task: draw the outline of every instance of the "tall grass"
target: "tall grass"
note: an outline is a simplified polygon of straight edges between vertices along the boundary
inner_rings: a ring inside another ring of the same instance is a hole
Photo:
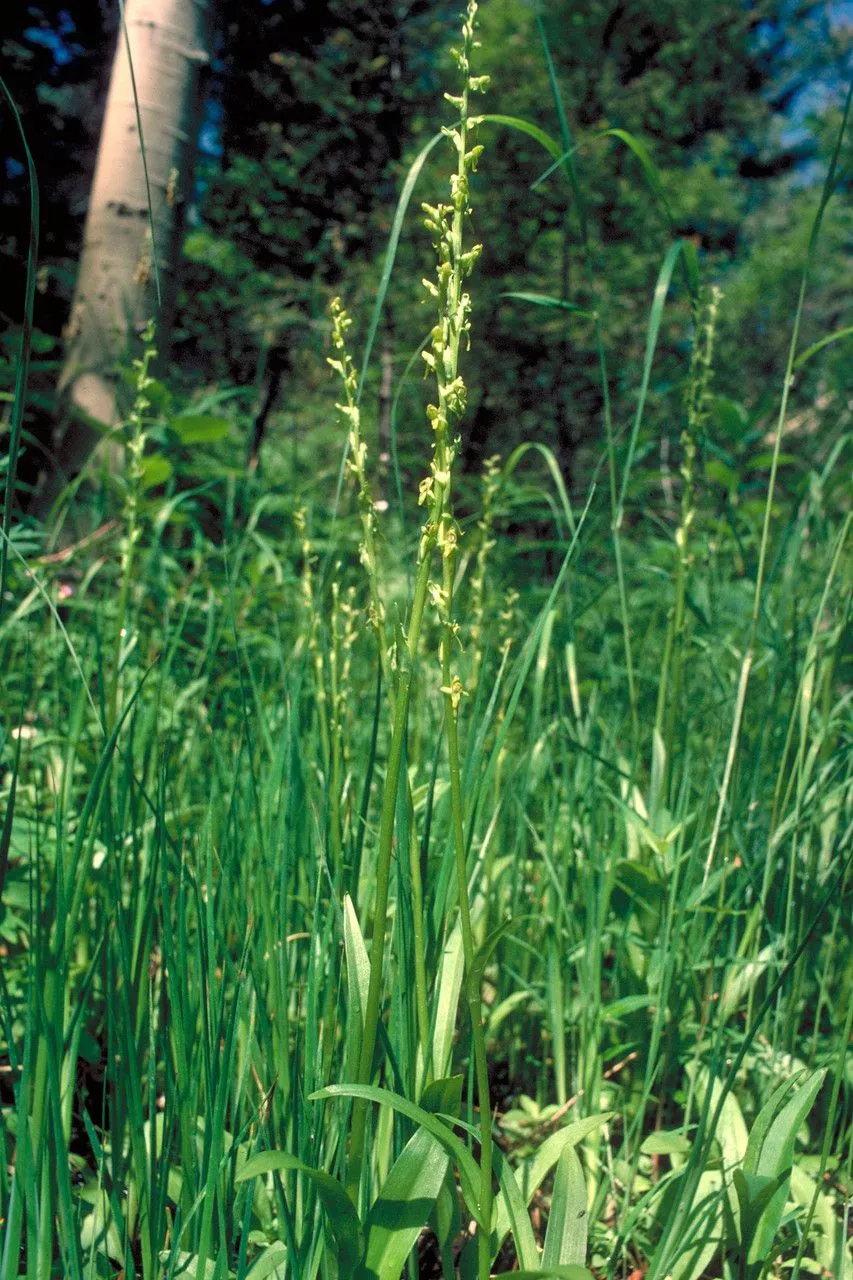
[[[13,597],[2,618],[2,886],[0,1277],[381,1277],[434,1265],[446,1276],[524,1271],[582,1277],[756,1278],[786,1269],[850,1277],[849,1189],[853,1180],[851,874],[850,692],[841,660],[850,613],[849,512],[828,497],[843,445],[795,504],[774,488],[797,343],[791,339],[763,521],[729,535],[703,485],[701,458],[714,375],[713,330],[720,301],[680,240],[667,247],[651,309],[636,417],[625,443],[607,419],[604,485],[570,496],[547,449],[527,445],[485,469],[481,511],[467,524],[453,512],[455,432],[464,430],[464,351],[476,252],[468,237],[476,4],[469,4],[463,29],[449,199],[426,208],[437,255],[436,322],[426,354],[436,404],[427,411],[419,525],[409,534],[372,500],[370,442],[343,307],[334,306],[331,331],[356,511],[327,518],[330,494],[308,490],[259,494],[248,478],[232,502],[247,513],[219,546],[143,487],[139,453],[156,415],[143,362],[127,445],[131,471],[121,530],[106,540],[24,562],[4,532]],[[633,505],[631,492],[661,318],[680,262],[692,301],[678,507],[662,519]],[[521,582],[505,524],[525,499],[523,473],[549,485],[562,566],[551,581]],[[560,141],[503,116],[480,118],[539,137],[584,219],[582,180],[559,95]],[[375,333],[403,219],[430,142],[404,188],[371,332]],[[650,159],[624,132],[643,180],[655,181]],[[810,260],[833,183],[837,151],[815,221]],[[595,339],[607,388],[607,334],[598,320]]]

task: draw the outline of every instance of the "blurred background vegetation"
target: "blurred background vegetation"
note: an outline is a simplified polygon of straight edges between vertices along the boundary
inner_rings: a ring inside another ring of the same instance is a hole
[[[587,196],[585,213],[577,209],[561,171],[541,179],[548,159],[534,140],[490,127],[488,152],[475,188],[475,235],[487,246],[478,284],[464,456],[467,469],[531,436],[552,446],[571,484],[583,489],[603,441],[603,391],[589,310],[593,302],[580,244],[586,234],[611,358],[609,388],[617,431],[633,413],[650,296],[663,253],[673,233],[694,240],[707,278],[722,284],[713,436],[717,455],[710,476],[725,504],[749,481],[749,450],[760,456],[788,331],[804,244],[838,121],[853,32],[849,4],[722,0],[699,12],[685,0],[597,0],[581,5],[555,0],[537,9],[521,0],[490,0],[481,17],[493,86],[483,110],[521,116],[559,134],[542,35],[547,37]],[[214,10],[214,54],[208,79],[193,200],[187,212],[180,296],[166,381],[185,401],[213,387],[229,391],[236,436],[249,454],[264,440],[272,467],[311,466],[325,447],[316,409],[332,396],[325,368],[328,299],[342,289],[363,331],[375,294],[396,198],[409,163],[434,129],[434,105],[453,72],[447,53],[457,14],[446,0],[335,0],[289,4],[221,0]],[[55,387],[117,24],[117,6],[14,2],[3,10],[3,75],[20,108],[42,184],[41,254],[35,310],[35,356],[20,474],[24,486],[35,482],[57,413]],[[427,328],[418,284],[430,261],[426,239],[411,219],[404,233],[364,404],[374,428],[388,437],[391,394]],[[9,386],[24,289],[29,210],[19,138],[8,110],[0,116],[0,150],[5,162],[0,236],[6,381]],[[664,469],[677,441],[677,414],[690,332],[687,297],[666,311],[641,446]],[[804,320],[804,345],[840,327],[850,286],[851,202],[837,198],[828,213]],[[802,371],[798,433],[807,451],[850,414],[851,363],[845,342]],[[651,199],[635,154],[601,132],[626,128],[644,144],[661,175],[662,199]],[[417,375],[402,389],[398,448],[406,468],[420,396]],[[548,294],[581,310],[541,309],[505,296],[512,291]],[[421,199],[434,196],[441,171],[431,157],[418,189]]]

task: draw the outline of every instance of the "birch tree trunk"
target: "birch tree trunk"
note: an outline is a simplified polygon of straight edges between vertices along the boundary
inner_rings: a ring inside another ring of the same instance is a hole
[[[71,418],[57,451],[57,474],[44,484],[43,498],[51,499],[84,462],[99,435],[94,423],[112,427],[126,408],[116,369],[116,362],[133,350],[135,336],[150,318],[156,320],[158,349],[165,350],[175,301],[177,269],[185,204],[191,192],[201,101],[201,76],[209,61],[209,0],[125,0],[126,34],[119,32],[86,221],[75,296],[66,334],[66,358],[59,385]],[[155,259],[160,281],[159,306],[155,282]]]

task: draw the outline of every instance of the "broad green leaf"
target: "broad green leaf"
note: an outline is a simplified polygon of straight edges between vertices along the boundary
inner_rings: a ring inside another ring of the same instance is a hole
[[[780,1182],[777,1189],[762,1212],[749,1252],[749,1262],[754,1263],[769,1256],[783,1215],[789,1187],[795,1140],[801,1126],[812,1107],[826,1075],[825,1070],[819,1070],[803,1082],[795,1086],[790,1096],[774,1094],[767,1106],[773,1109],[767,1116],[764,1107],[753,1127],[744,1164],[744,1174],[752,1173]]]
[[[613,1113],[607,1112],[585,1118],[557,1131],[543,1142],[533,1157],[520,1166],[515,1175],[525,1210],[544,1181],[554,1167],[566,1145],[575,1146],[611,1118]],[[510,1206],[502,1188],[495,1200],[495,1226],[492,1233],[491,1246],[492,1259],[496,1257],[511,1226]],[[520,1257],[521,1265],[526,1265]]]
[[[745,408],[738,402],[726,396],[713,396],[710,401],[713,414],[717,423],[727,435],[739,440],[745,432],[749,421],[749,416]]]
[[[732,494],[736,492],[740,483],[740,475],[733,469],[718,459],[709,459],[705,464],[705,471],[707,479],[726,489]]]
[[[461,1104],[463,1081],[462,1074],[432,1081],[422,1093],[419,1104],[423,1109],[433,1114],[442,1114],[455,1117],[459,1115]]]
[[[785,1102],[790,1095],[795,1085],[795,1080],[790,1078],[781,1081],[771,1093],[767,1101],[757,1115],[750,1130],[743,1158],[743,1170],[748,1173],[759,1173],[759,1160],[764,1143],[775,1118],[781,1111]]]
[[[141,486],[144,491],[165,483],[171,476],[173,472],[172,464],[165,458],[158,454],[153,454],[143,458],[141,464]]]
[[[228,419],[220,416],[196,414],[198,415],[186,415],[173,419],[171,423],[172,430],[177,434],[182,444],[187,445],[211,443],[223,438],[228,434],[231,425]]]
[[[739,1232],[741,1248],[751,1263],[747,1268],[747,1275],[751,1278],[759,1273],[761,1264],[768,1256],[765,1252],[757,1258],[753,1257],[753,1247],[761,1221],[773,1198],[787,1181],[787,1175],[783,1172],[774,1177],[752,1173],[746,1173],[741,1169],[736,1169],[732,1178],[739,1206]]]
[[[362,1256],[364,1244],[362,1230],[355,1209],[341,1184],[328,1173],[315,1169],[282,1151],[264,1151],[248,1159],[235,1177],[235,1182],[242,1182],[272,1171],[296,1170],[304,1175],[316,1186],[319,1197],[328,1218],[338,1251],[338,1262],[342,1274],[348,1276],[353,1274]]]
[[[230,240],[214,236],[204,229],[199,229],[190,232],[185,238],[182,248],[182,254],[191,261],[202,263],[211,270],[227,278],[235,278],[246,275],[252,271],[252,265],[245,255],[239,252]]]
[[[751,470],[762,470],[769,471],[773,464],[774,455],[772,451],[763,451],[750,458],[749,465]],[[779,452],[776,458],[776,465],[781,466],[797,464],[801,461],[794,453]]]
[[[390,1170],[377,1199],[370,1210],[365,1225],[366,1242],[362,1275],[365,1280],[398,1280],[421,1231],[429,1219],[442,1188],[449,1165],[448,1154],[439,1141],[424,1129],[419,1129],[408,1142]]]
[[[558,1160],[542,1259],[544,1268],[565,1264],[582,1265],[586,1256],[588,1229],[588,1214],[585,1181],[582,1167],[574,1146],[567,1144]]]
[[[689,1153],[691,1145],[689,1140],[684,1134],[677,1132],[660,1131],[648,1135],[642,1143],[641,1148],[642,1153],[648,1155],[683,1155]]]
[[[344,929],[344,941],[347,971],[348,1005],[348,1017],[346,1027],[346,1053],[349,1076],[354,1077],[357,1073],[361,1050],[365,1007],[366,1007],[370,973],[370,965],[363,937],[350,895],[346,894],[343,907]]]
[[[310,1095],[309,1101],[344,1097],[358,1098],[392,1108],[424,1128],[441,1142],[452,1158],[459,1172],[462,1191],[468,1208],[475,1220],[482,1226],[482,1216],[479,1197],[479,1169],[469,1150],[447,1125],[429,1112],[404,1098],[387,1090],[371,1086],[349,1085],[331,1085]]]
[[[761,1174],[745,1173],[741,1168],[734,1171],[733,1179],[743,1217],[754,1216],[756,1221],[779,1184],[779,1178]]]
[[[778,953],[776,943],[770,942],[752,959],[734,961],[726,979],[719,1002],[721,1018],[729,1018],[743,1007],[743,1003],[758,981],[776,961]]]
[[[457,920],[446,941],[442,954],[437,989],[435,1021],[432,1044],[433,1070],[436,1075],[444,1075],[450,1066],[456,1023],[458,1004],[464,972],[464,958],[461,928]]]
[[[287,1255],[287,1247],[280,1241],[275,1241],[259,1255],[246,1274],[246,1280],[266,1280],[275,1272],[280,1269],[283,1276]]]

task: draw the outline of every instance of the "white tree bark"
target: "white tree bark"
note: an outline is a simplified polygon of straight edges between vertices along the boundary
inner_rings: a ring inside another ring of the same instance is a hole
[[[157,325],[157,345],[164,349],[174,305],[183,208],[191,190],[199,121],[201,74],[209,62],[208,0],[125,0],[126,35],[120,32],[112,73],[87,216],[75,298],[66,335],[68,348],[59,387],[77,415],[110,426],[123,412],[115,363],[132,348],[134,335],[152,317]],[[75,470],[73,454],[78,466],[91,446],[91,439],[81,447],[79,437],[88,434],[75,426],[59,461],[66,472]],[[148,192],[136,111],[137,102],[148,177]],[[160,279],[161,301],[158,307],[154,271],[155,257]],[[152,242],[148,194],[149,190],[154,231]],[[136,94],[127,53],[129,43]]]

